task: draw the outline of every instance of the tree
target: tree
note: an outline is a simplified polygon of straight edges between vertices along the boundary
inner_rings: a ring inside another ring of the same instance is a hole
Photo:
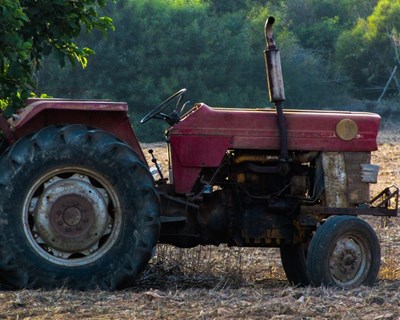
[[[85,68],[88,56],[94,53],[91,49],[77,46],[74,40],[82,32],[82,27],[89,32],[96,28],[105,32],[113,27],[111,18],[100,16],[98,11],[106,6],[106,0],[3,0],[0,5],[0,106],[7,107],[5,112],[6,116],[22,106],[24,101],[35,88],[32,77],[33,71],[39,68],[43,58],[53,52],[61,65],[65,65],[65,59],[69,60],[72,64],[79,63]]]
[[[266,0],[237,0],[233,1],[219,0],[205,0],[204,2],[208,3],[210,5],[210,9],[218,14],[222,15],[227,13],[240,11],[241,10],[248,10],[255,6],[260,5],[265,5]]]
[[[339,0],[335,1],[327,0],[292,0],[284,3],[286,18],[290,28],[300,41],[303,47],[310,49],[316,49],[330,54],[334,52],[335,43],[340,33],[345,30],[352,27],[355,21],[360,18],[366,18],[372,11],[378,0]]]
[[[372,14],[365,19],[359,19],[352,29],[343,32],[338,39],[336,46],[336,62],[339,67],[350,76],[355,85],[359,88],[358,94],[364,96],[366,93],[365,89],[382,86],[387,80],[397,59],[395,50],[393,48],[393,35],[396,35],[400,29],[400,22],[398,17],[400,16],[400,0],[379,0]]]

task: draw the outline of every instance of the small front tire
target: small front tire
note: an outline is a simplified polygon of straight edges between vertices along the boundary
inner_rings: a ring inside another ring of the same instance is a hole
[[[332,216],[325,221],[317,230],[311,241],[307,258],[308,273],[311,284],[318,286],[322,285],[331,286],[335,286],[347,289],[356,287],[362,285],[371,285],[375,282],[380,266],[380,248],[379,241],[374,231],[370,225],[364,221],[356,217],[350,216]]]

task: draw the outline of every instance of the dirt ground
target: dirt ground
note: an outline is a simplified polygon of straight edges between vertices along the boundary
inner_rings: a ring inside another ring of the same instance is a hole
[[[94,291],[78,292],[62,289],[50,291],[29,290],[11,291],[0,289],[0,319],[329,319],[400,319],[400,220],[392,217],[384,228],[380,218],[368,218],[368,222],[374,227],[381,242],[382,252],[382,265],[378,280],[373,287],[362,287],[351,290],[306,287],[302,288],[291,287],[286,283],[278,252],[274,249],[210,247],[202,247],[191,249],[178,249],[164,245],[158,247],[157,254],[134,288],[128,290],[113,292]],[[372,187],[372,193],[376,193],[385,187],[400,181],[400,170],[398,166],[400,155],[400,131],[390,131],[379,134],[380,151],[373,153],[373,163],[381,166],[378,184]],[[159,145],[151,145],[155,149],[157,155],[164,154]]]

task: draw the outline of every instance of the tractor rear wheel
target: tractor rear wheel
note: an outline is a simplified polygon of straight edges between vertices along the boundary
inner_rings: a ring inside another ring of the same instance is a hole
[[[281,260],[287,279],[291,285],[300,286],[305,286],[309,285],[309,279],[307,269],[307,259],[308,243],[299,243],[301,244],[281,245],[280,250]]]
[[[363,285],[371,285],[375,282],[380,266],[380,248],[379,241],[374,231],[370,225],[364,221],[356,217],[350,216],[332,216],[325,221],[317,230],[311,241],[308,253],[307,260],[308,272],[311,284],[318,286],[323,285],[340,287],[345,288],[351,288]]]
[[[88,289],[99,288],[107,290],[131,286],[139,272],[144,268],[151,256],[158,239],[160,227],[159,218],[160,209],[158,196],[154,187],[154,182],[147,168],[130,147],[112,135],[101,130],[90,129],[81,125],[68,125],[60,127],[53,126],[44,128],[35,134],[21,139],[12,146],[0,161],[0,278],[4,284],[16,288],[46,288],[65,287],[77,289]]]

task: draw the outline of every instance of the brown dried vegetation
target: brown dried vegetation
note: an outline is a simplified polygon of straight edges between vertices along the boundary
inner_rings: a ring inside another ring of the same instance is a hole
[[[164,245],[158,246],[157,253],[149,267],[140,278],[136,287],[129,290],[114,292],[93,291],[87,292],[75,292],[70,290],[36,291],[30,290],[14,291],[0,290],[0,319],[197,319],[392,319],[400,319],[400,222],[398,218],[392,218],[386,223],[382,223],[381,218],[367,218],[368,222],[374,227],[381,241],[382,253],[382,265],[378,281],[372,288],[362,287],[347,291],[329,288],[295,288],[287,284],[280,262],[278,250],[274,249],[211,247],[200,247],[192,249],[179,249]],[[385,187],[399,181],[400,171],[398,164],[400,160],[400,133],[392,131],[382,133],[379,138],[380,150],[373,154],[373,163],[381,165],[379,183],[372,188],[372,193],[376,193]],[[160,146],[155,145],[156,153],[160,158],[164,151]],[[166,160],[162,159],[164,170],[166,169]]]

